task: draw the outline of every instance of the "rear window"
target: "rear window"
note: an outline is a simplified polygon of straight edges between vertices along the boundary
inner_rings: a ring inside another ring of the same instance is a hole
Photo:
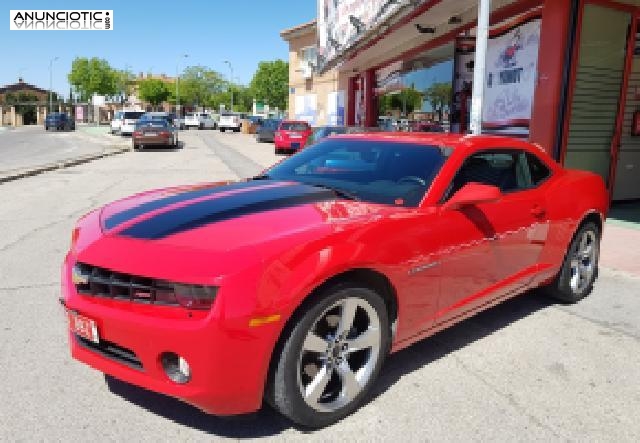
[[[298,131],[305,131],[309,129],[309,125],[307,123],[299,122],[282,122],[280,128],[281,130]]]
[[[169,125],[169,124],[166,120],[162,119],[150,119],[146,120],[141,120],[136,123],[136,128],[145,127],[157,127],[161,128],[170,126]]]
[[[131,111],[129,112],[124,112],[123,118],[128,119],[139,119],[143,114],[144,116],[144,112]]]

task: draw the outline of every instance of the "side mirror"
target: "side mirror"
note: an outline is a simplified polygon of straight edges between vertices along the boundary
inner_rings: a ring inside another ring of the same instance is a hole
[[[481,203],[492,202],[499,200],[502,194],[499,188],[495,186],[482,184],[474,182],[470,182],[465,185],[459,190],[442,206],[442,210],[456,210],[462,207]]]

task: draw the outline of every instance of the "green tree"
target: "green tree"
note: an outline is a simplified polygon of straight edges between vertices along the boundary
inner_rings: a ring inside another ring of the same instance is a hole
[[[115,70],[116,88],[116,92],[121,95],[127,97],[132,93],[135,76],[130,70],[125,69],[125,70]]]
[[[221,74],[216,71],[204,66],[191,66],[186,68],[181,76],[179,86],[180,100],[182,104],[203,105],[211,106],[214,96],[221,93],[227,89],[227,83]]]
[[[85,57],[78,57],[72,61],[71,71],[68,75],[69,82],[80,96],[81,100],[87,101],[94,92],[100,95],[114,95],[118,92],[118,80],[116,72],[109,64],[106,60],[94,57],[90,59]]]
[[[170,90],[167,84],[161,80],[157,79],[146,79],[139,82],[139,95],[141,99],[150,103],[155,107],[167,100],[171,94]]]
[[[445,82],[435,82],[430,87],[425,90],[424,95],[425,99],[430,103],[434,111],[438,113],[439,121],[442,121],[443,117],[443,113],[445,109],[449,109],[450,107],[452,96],[452,87],[451,83]]]
[[[379,113],[383,115],[392,110],[398,110],[405,116],[417,109],[420,109],[422,102],[422,94],[413,87],[410,87],[394,93],[384,95],[379,98]]]
[[[281,110],[286,109],[288,101],[289,73],[289,68],[288,63],[279,59],[274,61],[266,61],[260,62],[251,82],[250,87],[254,97],[269,104],[270,107],[277,107]]]

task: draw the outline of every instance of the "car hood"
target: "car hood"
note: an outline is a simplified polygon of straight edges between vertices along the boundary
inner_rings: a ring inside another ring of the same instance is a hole
[[[238,273],[245,269],[259,270],[266,261],[303,249],[325,244],[328,236],[342,236],[338,243],[355,239],[351,233],[381,218],[384,213],[403,211],[410,209],[339,199],[333,191],[298,183],[266,180],[216,183],[156,190],[136,195],[110,204],[83,217],[77,227],[79,235],[72,249],[75,260],[136,275],[203,284],[217,284],[227,276]]]
[[[318,230],[332,231],[337,225],[344,227],[345,222],[358,221],[383,211],[386,206],[338,199],[334,191],[295,182],[264,180],[231,183],[227,182],[158,190],[136,195],[113,203],[103,208],[100,217],[101,228],[106,235],[212,251],[226,251],[243,246],[254,245],[303,231]],[[312,237],[316,237],[320,232],[315,232]]]

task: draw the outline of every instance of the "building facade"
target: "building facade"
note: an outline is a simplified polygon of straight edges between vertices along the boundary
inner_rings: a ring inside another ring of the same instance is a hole
[[[482,113],[482,132],[514,135],[539,144],[565,166],[591,170],[603,177],[614,200],[640,199],[640,35],[638,27],[640,0],[492,0],[491,5],[490,28]],[[382,0],[319,0],[316,28],[317,71],[322,74],[337,71],[337,77],[346,82],[345,123],[372,127],[393,108],[408,118],[407,104],[419,106],[413,96],[419,95],[427,108],[422,111],[445,116],[447,130],[466,133],[469,125],[470,99],[474,69],[475,39],[478,0],[420,0],[401,2]]]
[[[344,125],[346,120],[345,108],[348,83],[348,76],[333,68],[319,75],[316,70],[317,50],[316,20],[282,31],[280,35],[289,45],[289,88],[288,119],[308,121],[312,126],[327,125]]]

